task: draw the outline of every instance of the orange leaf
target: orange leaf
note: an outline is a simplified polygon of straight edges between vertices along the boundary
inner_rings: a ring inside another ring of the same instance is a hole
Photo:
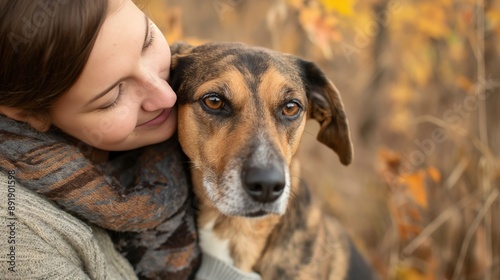
[[[428,205],[427,200],[427,195],[425,181],[425,174],[422,170],[417,172],[401,178],[402,183],[406,184],[408,193],[418,205],[426,209]]]
[[[418,235],[421,232],[422,228],[411,224],[405,223],[399,223],[398,226],[399,231],[400,235],[403,240],[408,240],[410,237]]]
[[[408,215],[412,220],[416,222],[420,222],[422,221],[422,217],[418,210],[414,207],[410,207],[412,208],[408,208],[406,211]]]
[[[432,167],[427,168],[427,171],[432,180],[436,183],[439,183],[441,180],[441,175],[439,171],[434,167],[430,166]]]

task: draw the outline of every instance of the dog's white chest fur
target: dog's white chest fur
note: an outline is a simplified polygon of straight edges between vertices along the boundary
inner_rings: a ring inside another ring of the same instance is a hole
[[[202,251],[232,266],[234,262],[230,255],[229,244],[229,240],[223,240],[216,236],[213,229],[215,223],[215,219],[208,223],[203,227],[199,229],[200,246]]]

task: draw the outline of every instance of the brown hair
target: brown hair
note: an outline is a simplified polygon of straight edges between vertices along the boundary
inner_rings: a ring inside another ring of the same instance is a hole
[[[45,113],[54,101],[71,87],[80,75],[87,61],[97,37],[99,31],[106,17],[108,6],[108,0],[54,0],[50,1],[42,0],[0,0],[0,56],[1,60],[0,69],[0,105],[22,109],[27,112],[38,113]]]

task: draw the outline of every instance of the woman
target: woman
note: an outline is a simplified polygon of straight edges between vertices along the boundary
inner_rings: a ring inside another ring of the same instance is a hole
[[[0,274],[9,279],[136,279],[185,279],[193,277],[201,261],[197,240],[191,196],[182,166],[184,160],[174,136],[176,128],[175,94],[167,83],[170,66],[170,52],[167,42],[155,25],[129,0],[0,0],[0,198],[1,225],[0,234]],[[198,279],[223,279],[229,275],[243,279],[245,275],[210,258],[204,258]]]

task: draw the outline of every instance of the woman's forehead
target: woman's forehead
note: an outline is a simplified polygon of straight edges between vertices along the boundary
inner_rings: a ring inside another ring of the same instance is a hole
[[[110,0],[112,6],[100,30],[97,38],[88,60],[81,75],[73,86],[69,91],[68,94],[76,93],[82,96],[76,96],[77,99],[92,99],[93,96],[98,94],[117,81],[128,76],[132,70],[139,62],[144,41],[147,24],[143,12],[139,10],[133,2],[129,0]]]

